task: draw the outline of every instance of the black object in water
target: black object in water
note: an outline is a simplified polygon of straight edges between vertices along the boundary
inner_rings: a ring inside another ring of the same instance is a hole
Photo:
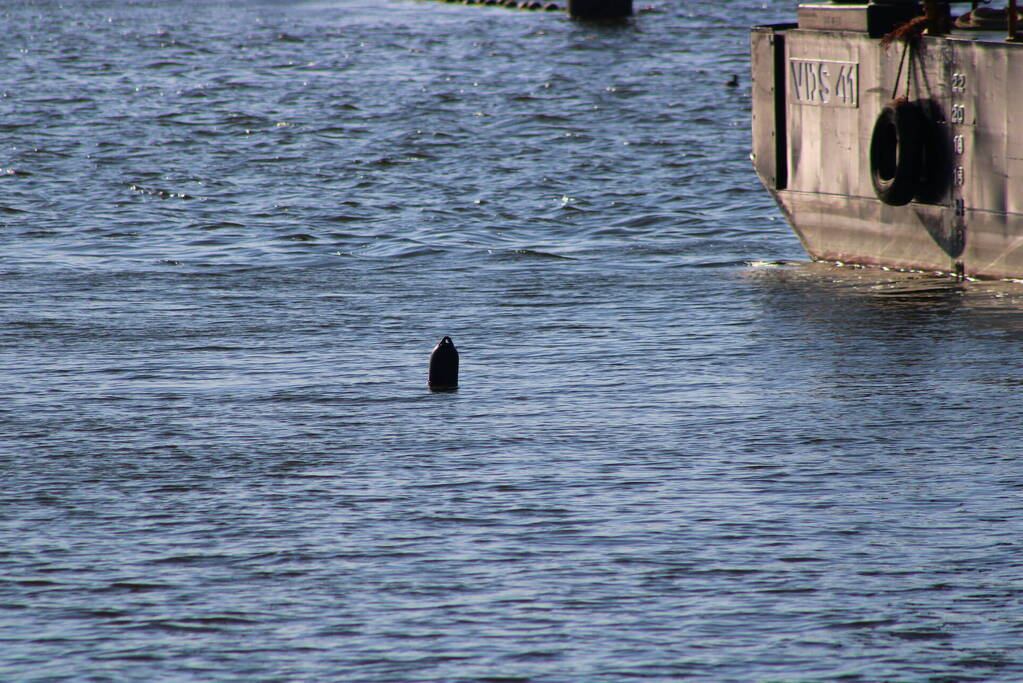
[[[448,391],[456,389],[458,384],[459,354],[450,337],[445,336],[434,348],[431,354],[428,381],[430,389],[434,391]]]

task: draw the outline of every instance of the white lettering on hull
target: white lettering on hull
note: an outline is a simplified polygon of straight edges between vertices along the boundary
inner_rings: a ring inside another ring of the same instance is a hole
[[[858,107],[858,63],[823,60],[814,60],[790,58],[788,88],[790,100],[798,104],[816,105],[821,106]]]

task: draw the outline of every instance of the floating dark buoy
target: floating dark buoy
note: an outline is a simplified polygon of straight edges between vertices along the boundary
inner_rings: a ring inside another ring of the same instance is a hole
[[[632,0],[568,0],[568,12],[573,18],[586,19],[621,19],[633,14]]]
[[[429,386],[432,391],[450,391],[456,389],[458,385],[459,355],[450,337],[446,336],[435,346],[431,354],[429,369]]]

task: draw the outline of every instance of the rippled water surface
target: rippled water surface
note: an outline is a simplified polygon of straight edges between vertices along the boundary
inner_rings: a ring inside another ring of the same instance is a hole
[[[533,13],[414,0],[326,0],[318,2],[12,2],[0,6],[0,386],[0,681],[967,681],[1022,680],[1023,285],[970,283],[810,264],[749,167],[748,25],[792,19],[790,3],[657,1],[623,25],[582,25],[559,13]],[[461,389],[431,394],[425,385],[429,349],[445,334],[461,349]]]

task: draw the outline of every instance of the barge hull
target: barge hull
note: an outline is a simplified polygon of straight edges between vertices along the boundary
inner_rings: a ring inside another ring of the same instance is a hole
[[[1023,112],[1023,45],[988,36],[924,36],[883,47],[878,37],[867,31],[781,25],[755,28],[751,35],[753,82],[753,164],[812,259],[998,279],[1023,279],[1023,127],[1009,120],[1013,112]],[[881,200],[873,185],[870,152],[874,126],[882,109],[896,98],[908,100],[925,113],[926,135],[925,176],[914,199],[896,207]]]

